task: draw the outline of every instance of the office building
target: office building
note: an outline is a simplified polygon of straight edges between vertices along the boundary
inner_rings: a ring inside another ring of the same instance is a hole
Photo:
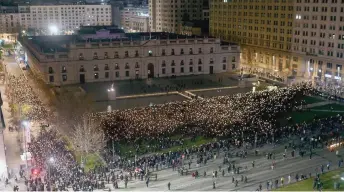
[[[77,35],[61,36],[46,36],[24,37],[21,42],[27,55],[25,59],[32,70],[37,76],[42,77],[46,83],[54,85],[61,85],[92,82],[97,82],[136,79],[143,79],[157,77],[165,77],[202,74],[210,74],[224,72],[230,72],[239,69],[239,46],[221,42],[220,40],[215,38],[191,37],[167,33],[124,33],[121,30],[101,29],[89,34],[81,33]]]
[[[70,34],[78,30],[80,26],[107,25],[112,25],[112,20],[111,5],[48,5],[46,6],[19,6],[20,24],[22,29],[35,29],[44,34]]]
[[[215,0],[211,2],[210,11],[210,34],[225,40],[239,43],[242,48],[242,53],[241,60],[242,64],[261,68],[271,72],[276,72],[285,76],[290,75],[311,78],[316,77],[322,79],[326,78],[341,79],[343,57],[344,41],[343,37],[344,33],[344,1],[342,0],[232,0]]]
[[[213,0],[210,5],[210,34],[225,40],[239,43],[242,48],[242,53],[241,62],[244,64],[253,65],[261,68],[274,70],[281,72],[296,66],[290,66],[291,55],[289,54],[291,50],[293,22],[293,10],[294,12],[293,0]]]
[[[305,68],[304,76],[311,78],[317,77],[316,78],[324,80],[331,80],[329,79],[341,80],[342,78],[344,61],[343,57],[344,51],[344,0],[295,0],[295,13],[293,19],[294,24],[292,46],[293,58],[293,62],[301,64]]]
[[[127,32],[148,32],[149,30],[149,20],[148,7],[138,7],[128,6],[130,7],[125,7],[121,12],[121,28],[123,29]]]
[[[167,32],[178,33],[181,31],[182,21],[198,20],[202,20],[204,17],[203,9],[209,8],[203,6],[208,4],[203,2],[205,0],[195,0],[191,1],[185,0],[167,0],[169,1],[163,0],[149,0],[149,24],[152,32],[158,32],[162,31]]]
[[[0,6],[0,39],[1,39],[7,42],[13,42],[16,40],[20,26],[19,19],[18,11],[17,7],[9,6]]]

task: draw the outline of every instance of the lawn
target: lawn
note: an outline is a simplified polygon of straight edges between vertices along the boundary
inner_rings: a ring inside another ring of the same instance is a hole
[[[344,168],[342,168],[337,170],[336,170],[320,175],[320,180],[323,184],[323,191],[334,191],[334,182],[336,182],[340,181],[340,186],[338,190],[339,191],[344,191],[344,182],[339,179],[341,174],[344,172]],[[312,178],[310,179],[309,179],[292,184],[280,188],[275,191],[314,191],[313,188],[313,178]]]
[[[320,111],[303,111],[301,112],[295,111],[290,114],[291,118],[292,116],[293,123],[299,123],[311,121],[316,117],[319,118],[324,118],[334,116],[338,114],[338,112],[334,112]]]
[[[13,48],[13,44],[5,44],[1,47],[8,49],[12,49]]]
[[[178,151],[182,149],[189,148],[193,146],[199,146],[207,143],[212,142],[216,139],[211,138],[207,138],[200,136],[199,136],[193,141],[191,141],[190,138],[184,138],[184,143],[183,145],[175,146],[172,147],[159,150],[156,150],[152,148],[151,149],[152,143],[147,143],[145,142],[140,144],[138,154],[136,155],[141,155],[149,153],[163,153],[171,151],[172,152]],[[134,146],[129,144],[122,144],[120,143],[118,147],[120,151],[120,155],[122,156],[132,157],[135,155],[135,151],[136,151]],[[171,139],[176,140],[181,139],[181,136],[177,135],[176,136],[172,136]]]
[[[82,157],[81,154],[75,152],[75,156],[78,163],[81,164],[83,163],[83,165],[85,172],[89,172],[90,170],[94,170],[96,166],[99,166],[104,165],[102,158],[97,154],[89,154],[85,156]]]
[[[344,105],[336,104],[329,104],[321,106],[313,107],[310,109],[319,110],[331,110],[332,107],[332,110],[337,111],[344,111]]]
[[[305,100],[306,104],[311,104],[320,102],[325,101],[323,99],[315,97],[309,96],[307,96],[303,98]]]

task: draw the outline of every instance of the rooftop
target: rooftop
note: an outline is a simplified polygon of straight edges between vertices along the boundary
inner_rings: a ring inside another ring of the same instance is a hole
[[[158,32],[149,33],[149,32],[142,33],[124,33],[124,37],[115,39],[92,39],[86,40],[82,39],[80,35],[66,35],[44,36],[26,36],[22,39],[30,44],[37,50],[44,53],[68,52],[71,43],[78,44],[76,43],[97,42],[109,42],[132,41],[138,41],[152,39],[171,40],[182,39],[205,38],[198,36],[189,36],[176,34],[172,33]],[[230,45],[227,43],[221,42],[222,45]],[[117,28],[112,30],[118,30]]]
[[[124,33],[124,30],[120,29],[119,30],[117,26],[84,26],[79,29],[81,30],[78,30],[78,34],[84,35],[89,34],[96,34],[97,31],[110,31],[110,33]]]

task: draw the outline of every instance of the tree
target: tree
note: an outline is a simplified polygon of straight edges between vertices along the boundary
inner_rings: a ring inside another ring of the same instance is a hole
[[[56,101],[55,106],[54,104],[56,110],[57,116],[57,118],[53,119],[53,122],[60,127],[60,128],[65,134],[70,136],[70,125],[74,125],[78,122],[82,122],[83,120],[83,114],[91,114],[92,112],[92,103],[93,105],[91,98],[85,95],[78,95],[74,92],[62,90],[58,92]]]
[[[81,153],[81,155],[85,155],[86,156],[93,153],[98,153],[105,148],[106,144],[105,134],[98,124],[93,120],[91,118],[89,114],[85,114],[80,122],[75,125],[74,128],[72,140],[74,148],[76,151]]]

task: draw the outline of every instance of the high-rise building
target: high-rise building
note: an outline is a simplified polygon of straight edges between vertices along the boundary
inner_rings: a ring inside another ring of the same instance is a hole
[[[0,6],[0,39],[2,39],[6,41],[15,41],[18,34],[19,26],[20,26],[19,19],[18,11],[17,7],[5,6]]]
[[[309,77],[316,77],[322,79],[332,79],[341,80],[343,71],[344,59],[343,60],[344,50],[344,0],[295,0],[294,11],[295,11],[293,24],[294,24],[292,45],[293,57],[293,62],[302,64],[304,66],[305,72],[304,76]]]
[[[149,20],[148,7],[138,6],[140,7],[129,6],[128,7],[124,7],[121,11],[121,27],[127,32],[148,32],[149,30]]]
[[[344,0],[212,0],[210,8],[210,34],[225,40],[239,43],[242,48],[241,62],[245,65],[249,65],[269,71],[285,75],[292,75],[296,76],[341,79],[341,75],[344,50]]]
[[[149,22],[150,28],[152,32],[159,32],[161,31],[177,33],[181,31],[182,21],[201,20],[204,16],[203,17],[204,0],[149,0],[149,16],[150,14]]]
[[[210,34],[216,36],[228,41],[236,42],[242,45],[242,58],[241,62],[244,64],[253,64],[259,67],[282,71],[290,67],[290,54],[287,53],[291,51],[293,21],[293,0],[212,0],[210,7]]]
[[[37,29],[45,33],[52,33],[56,34],[65,33],[72,33],[76,30],[78,30],[80,26],[108,25],[112,25],[111,5],[48,5],[46,6],[19,6],[20,24],[22,29]]]

